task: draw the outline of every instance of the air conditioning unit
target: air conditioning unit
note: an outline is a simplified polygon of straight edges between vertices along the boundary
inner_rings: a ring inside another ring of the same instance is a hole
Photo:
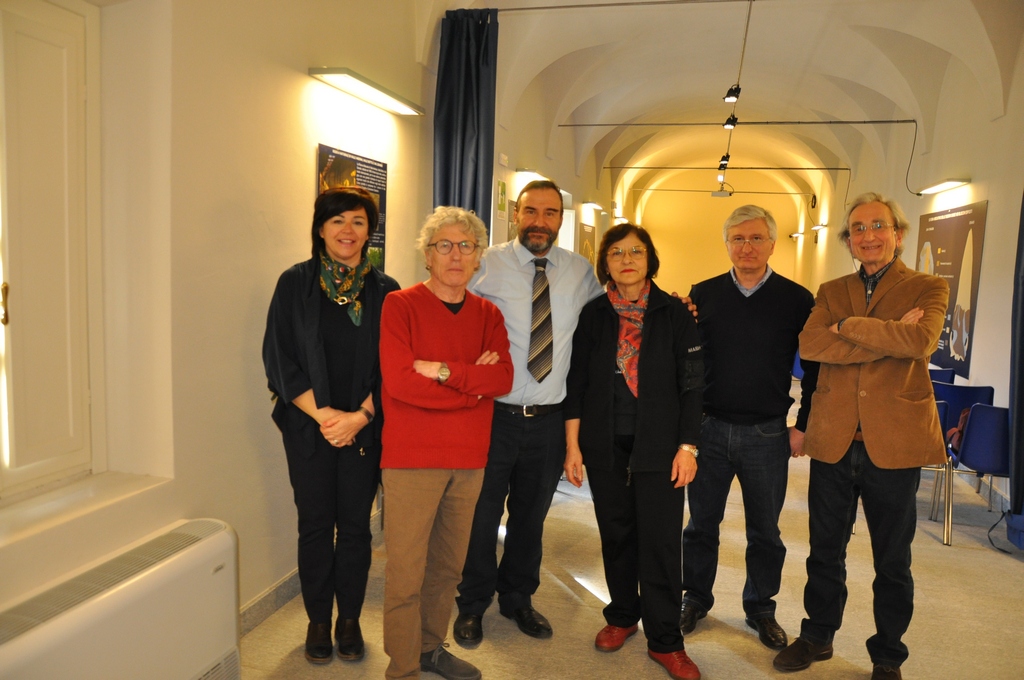
[[[218,520],[200,519],[175,523],[149,541],[113,554],[97,566],[76,575],[0,613],[0,679],[19,680],[240,680],[237,538],[230,526]]]

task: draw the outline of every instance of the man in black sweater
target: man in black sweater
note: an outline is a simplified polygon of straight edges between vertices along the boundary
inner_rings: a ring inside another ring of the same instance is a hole
[[[768,264],[778,235],[774,217],[764,208],[749,205],[736,209],[724,223],[723,234],[733,267],[729,272],[694,285],[689,297],[696,306],[706,371],[699,471],[689,487],[690,520],[683,534],[683,600],[680,625],[684,634],[690,633],[715,603],[712,591],[717,571],[720,527],[733,477],[739,478],[743,498],[747,540],[746,559],[747,578],[742,596],[747,625],[757,630],[762,643],[774,650],[787,647],[787,635],[775,619],[775,596],[779,591],[786,550],[780,536],[778,522],[787,489],[789,457],[802,455],[803,438],[818,371],[817,363],[800,361],[804,371],[801,404],[795,427],[787,428],[787,413],[794,400],[789,395],[798,337],[815,302],[807,289],[772,271]]]

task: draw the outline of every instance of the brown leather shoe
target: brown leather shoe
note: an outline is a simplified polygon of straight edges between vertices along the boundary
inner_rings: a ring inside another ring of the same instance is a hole
[[[684,636],[693,632],[698,620],[704,618],[707,614],[707,610],[692,601],[688,601],[684,599],[681,606],[680,625],[680,630]]]
[[[616,651],[622,647],[627,639],[636,633],[639,625],[635,624],[629,627],[619,627],[612,625],[605,626],[597,635],[595,641],[595,646],[599,651],[610,652]]]
[[[333,642],[331,636],[331,623],[314,623],[310,622],[308,626],[305,644],[305,656],[309,662],[317,664],[325,664],[331,661],[333,649]]]
[[[814,644],[798,637],[794,642],[781,651],[774,659],[773,665],[777,670],[785,672],[802,670],[808,668],[812,662],[831,659],[833,655],[833,647],[831,643],[823,645]]]
[[[873,667],[873,672],[870,680],[902,680],[901,671],[899,667],[892,667],[879,664],[875,664]]]
[[[700,680],[701,676],[699,669],[696,665],[688,656],[684,649],[667,653],[658,653],[648,649],[648,653],[649,657],[664,667],[672,678],[676,680]]]
[[[781,650],[786,648],[788,644],[788,639],[785,632],[774,617],[763,617],[765,618],[753,619],[747,618],[745,621],[748,626],[758,631],[760,642],[770,649]]]
[[[364,653],[364,644],[358,619],[338,620],[336,628],[337,650],[338,657],[343,660],[350,661],[362,660]]]

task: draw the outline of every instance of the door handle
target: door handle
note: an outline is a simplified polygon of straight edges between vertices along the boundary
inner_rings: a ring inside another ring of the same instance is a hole
[[[0,287],[0,324],[7,325],[9,320],[7,306],[7,302],[9,287],[5,281]]]

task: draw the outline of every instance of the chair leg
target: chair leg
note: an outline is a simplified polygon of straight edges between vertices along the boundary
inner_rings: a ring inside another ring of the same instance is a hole
[[[993,487],[994,483],[994,477],[991,475],[989,475],[989,483],[988,506],[988,512],[992,512]]]
[[[952,527],[952,510],[953,488],[953,477],[954,475],[952,458],[948,458],[946,466],[944,483],[946,496],[945,498],[943,540],[943,544],[948,546],[951,545]]]
[[[941,489],[944,482],[944,467],[941,470],[937,469],[934,472],[934,480],[931,506],[929,516],[929,520],[934,521],[938,520],[939,506],[939,501],[941,494]]]

